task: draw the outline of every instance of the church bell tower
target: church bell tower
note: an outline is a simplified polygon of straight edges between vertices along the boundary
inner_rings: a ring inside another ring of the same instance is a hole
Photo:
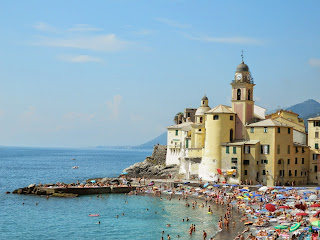
[[[254,112],[253,89],[255,85],[251,77],[250,71],[248,66],[244,63],[242,54],[242,62],[238,65],[235,73],[235,77],[231,84],[232,88],[232,110],[237,114],[235,120],[235,129],[236,127],[235,136],[235,140],[241,140],[245,139],[245,125],[253,122]]]

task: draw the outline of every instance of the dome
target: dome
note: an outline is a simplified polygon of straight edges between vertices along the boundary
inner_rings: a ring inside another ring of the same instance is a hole
[[[248,73],[249,69],[249,68],[242,60],[241,64],[238,65],[236,71],[236,72],[247,71]]]
[[[204,113],[210,110],[212,108],[208,107],[199,107],[196,111],[195,115],[197,116],[202,115],[206,114]]]
[[[207,99],[206,95],[200,100],[208,100],[208,97]]]

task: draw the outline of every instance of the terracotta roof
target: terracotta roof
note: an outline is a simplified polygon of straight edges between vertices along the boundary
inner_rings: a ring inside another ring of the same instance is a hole
[[[229,113],[236,114],[230,110],[230,107],[223,105],[218,105],[218,106],[206,112],[207,113],[227,113],[231,114]]]
[[[266,120],[261,121],[247,125],[247,126],[254,127],[265,127],[272,126],[270,127],[277,126],[284,126],[289,127],[289,125],[281,123],[275,120],[270,119],[266,119]]]

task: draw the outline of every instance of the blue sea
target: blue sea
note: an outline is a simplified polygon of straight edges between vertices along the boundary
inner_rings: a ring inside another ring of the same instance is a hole
[[[94,196],[83,196],[75,198],[49,198],[31,195],[4,194],[6,192],[35,183],[75,182],[98,177],[114,177],[119,175],[123,169],[137,162],[142,161],[153,153],[151,149],[146,150],[136,149],[87,149],[0,147],[0,239],[99,239],[116,240],[131,239],[154,240],[161,239],[161,231],[165,230],[164,240],[169,233],[172,239],[177,239],[178,233],[181,239],[201,239],[203,229],[211,236],[217,232],[217,224],[218,216],[206,214],[206,209],[198,209],[186,208],[182,200],[174,199],[170,201],[164,196],[162,200],[152,196],[130,196],[122,194],[106,194],[101,197]],[[190,238],[188,231],[192,222],[198,227],[196,233]],[[190,217],[190,222],[182,222],[182,218]],[[100,217],[89,217],[88,214],[100,214]],[[76,165],[80,169],[71,169]],[[171,224],[170,228],[165,225]]]

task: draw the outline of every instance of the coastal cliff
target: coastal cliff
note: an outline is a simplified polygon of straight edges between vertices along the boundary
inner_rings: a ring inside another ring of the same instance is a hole
[[[159,178],[168,178],[168,176],[175,177],[178,173],[179,167],[176,165],[166,165],[166,158],[167,146],[165,145],[154,145],[154,147],[152,155],[147,157],[144,161],[140,162],[137,163],[123,170],[123,172],[127,172],[127,176],[132,177],[138,177]]]

